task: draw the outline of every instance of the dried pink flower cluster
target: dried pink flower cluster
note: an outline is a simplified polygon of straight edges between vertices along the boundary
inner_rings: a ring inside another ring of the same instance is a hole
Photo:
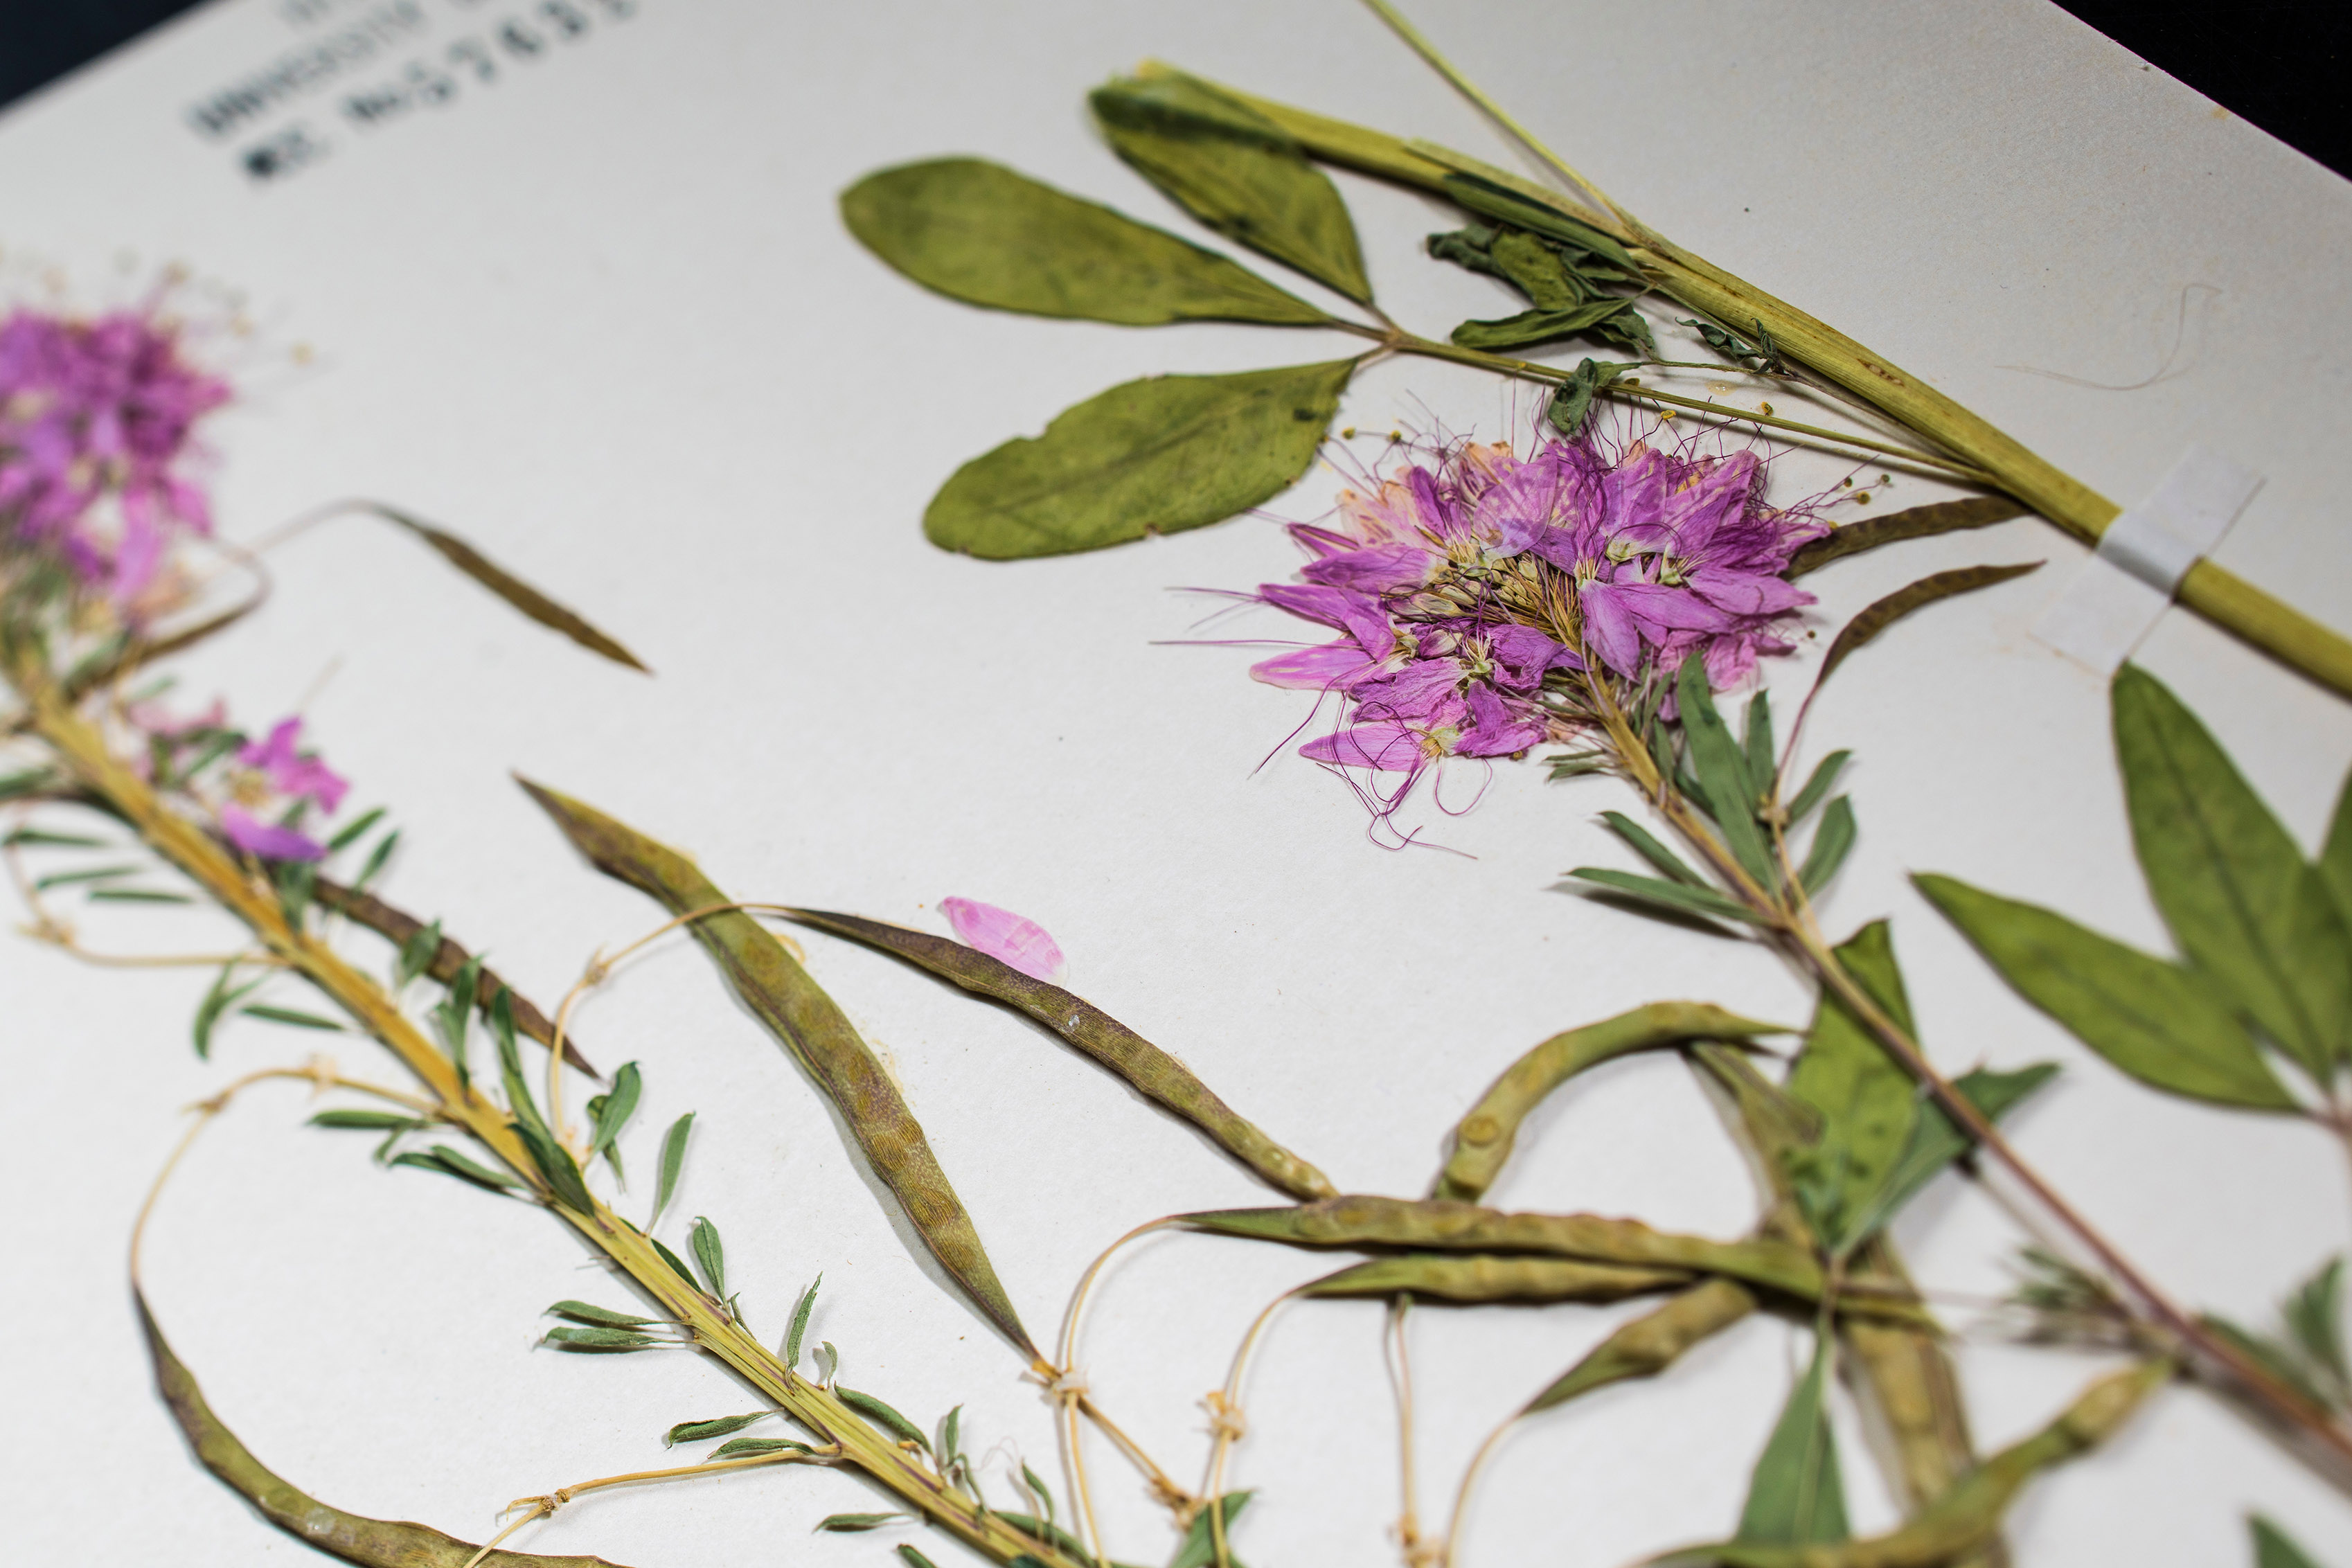
[[[303,721],[295,716],[279,721],[263,742],[254,742],[226,725],[224,705],[217,701],[193,719],[175,719],[154,702],[133,705],[127,716],[144,743],[140,760],[145,777],[180,789],[215,817],[223,837],[238,848],[268,861],[318,861],[326,856],[326,847],[296,826],[313,805],[329,816],[338,809],[348,791],[349,782],[328,767],[316,752],[299,745]],[[226,763],[221,774],[211,770]]]
[[[1315,557],[1299,574],[1305,584],[1264,584],[1260,600],[1343,633],[1338,640],[1261,661],[1251,673],[1270,685],[1339,692],[1349,705],[1347,725],[1300,748],[1316,762],[1406,774],[1404,790],[1429,763],[1446,756],[1493,758],[1572,735],[1584,722],[1571,691],[1563,699],[1555,671],[1613,679],[1620,698],[1696,655],[1717,689],[1746,677],[1760,654],[1785,652],[1788,620],[1812,599],[1783,577],[1796,549],[1829,530],[1811,517],[1763,505],[1760,464],[1753,452],[1687,459],[1637,442],[1613,462],[1591,440],[1550,440],[1522,459],[1506,445],[1460,445],[1366,493],[1343,491],[1337,528],[1294,524],[1289,531]]]
[[[178,334],[149,308],[80,320],[20,308],[0,322],[0,534],[61,555],[81,580],[125,605],[152,580],[176,528],[209,534],[212,520],[204,492],[180,471],[194,421],[230,397],[226,382],[194,368],[181,356]]]

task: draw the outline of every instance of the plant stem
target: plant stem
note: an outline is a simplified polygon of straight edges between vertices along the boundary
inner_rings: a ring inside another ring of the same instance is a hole
[[[540,1200],[620,1268],[697,1343],[735,1370],[793,1420],[842,1449],[842,1460],[898,1496],[928,1521],[1002,1563],[1026,1553],[1050,1568],[1086,1568],[1055,1544],[1021,1531],[951,1489],[827,1390],[799,1376],[737,1324],[719,1301],[683,1281],[656,1252],[650,1240],[593,1197],[588,1213],[556,1201],[506,1113],[459,1078],[451,1060],[425,1038],[383,990],[310,933],[289,926],[267,879],[241,865],[200,828],[173,812],[151,786],[111,756],[98,731],[72,709],[44,670],[19,655],[8,675],[27,703],[35,731],[79,781],[114,807],[147,843],[248,926],[268,950],[317,987],[394,1054],[426,1086],[441,1116],[467,1131],[516,1173]]]

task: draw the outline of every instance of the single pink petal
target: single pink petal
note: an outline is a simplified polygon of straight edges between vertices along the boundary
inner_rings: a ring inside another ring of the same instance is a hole
[[[1351,678],[1376,667],[1353,638],[1336,642],[1282,653],[1251,666],[1250,673],[1254,679],[1274,686],[1293,689],[1327,689],[1346,684]]]
[[[1362,767],[1381,771],[1414,773],[1427,762],[1422,732],[1400,723],[1376,723],[1359,726],[1312,741],[1299,748],[1299,754],[1310,760],[1347,767]]]
[[[956,896],[942,900],[939,906],[960,941],[1027,975],[1047,983],[1057,980],[1065,970],[1064,955],[1050,935],[1034,921],[999,908]]]
[[[232,805],[223,809],[221,820],[225,835],[238,847],[265,859],[309,861],[322,859],[326,851],[321,844],[295,830],[260,822],[241,807]]]

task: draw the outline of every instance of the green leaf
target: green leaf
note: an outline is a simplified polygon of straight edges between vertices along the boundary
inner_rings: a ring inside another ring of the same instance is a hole
[[[726,1297],[724,1248],[715,1226],[705,1217],[698,1216],[689,1230],[690,1247],[710,1294],[722,1300]]]
[[[485,1167],[448,1146],[436,1144],[430,1152],[409,1151],[394,1157],[388,1163],[394,1166],[405,1166],[436,1172],[463,1179],[495,1191],[504,1192],[522,1185],[516,1177]]]
[[[690,1289],[700,1290],[700,1285],[684,1261],[672,1250],[657,1238],[649,1236],[646,1237],[660,1257]]]
[[[448,985],[443,1001],[434,1013],[436,1025],[462,1079],[470,1080],[467,1067],[467,1045],[472,1015],[477,1003],[483,958],[479,953],[469,956]]]
[[[782,1452],[793,1452],[811,1456],[814,1451],[809,1445],[791,1439],[769,1438],[736,1438],[726,1443],[709,1456],[708,1462],[759,1457]]]
[[[1596,291],[1586,286],[1568,265],[1558,249],[1529,234],[1514,228],[1498,231],[1487,247],[1487,256],[1497,271],[1527,295],[1535,306],[1545,310],[1566,310],[1594,298]]]
[[[1052,1493],[1045,1484],[1024,1460],[1020,1468],[1024,1484],[1038,1500],[1045,1512],[1045,1522],[1050,1525],[1054,1521],[1055,1510]]]
[[[239,1009],[244,1015],[287,1026],[331,1032],[347,1032],[346,1026],[337,1020],[304,1011],[258,1004],[249,1004]]]
[[[554,1195],[562,1204],[579,1214],[593,1215],[595,1208],[577,1163],[535,1118],[529,1121],[519,1120],[514,1123],[515,1131]]]
[[[1461,348],[1487,352],[1527,347],[1596,331],[1609,341],[1625,342],[1633,336],[1633,325],[1615,320],[1625,315],[1641,320],[1629,300],[1610,296],[1561,310],[1531,309],[1506,318],[1465,321],[1451,331],[1450,341]]]
[[[2266,1066],[2252,1038],[2201,976],[2086,930],[2053,911],[1988,893],[1947,877],[1919,873],[1912,880],[2014,989],[2116,1067],[2155,1088],[2213,1103],[2268,1110],[2293,1111],[2299,1107]]]
[[[835,1385],[833,1391],[842,1402],[877,1423],[900,1440],[913,1443],[928,1451],[929,1447],[929,1438],[910,1420],[877,1396]]]
[[[334,1130],[354,1130],[374,1131],[397,1131],[413,1130],[428,1124],[424,1119],[399,1112],[358,1109],[322,1110],[310,1118],[308,1125]]]
[[[193,1025],[193,1038],[195,1050],[200,1058],[208,1060],[212,1034],[224,1012],[243,997],[259,987],[268,976],[266,973],[262,977],[232,989],[230,985],[236,965],[231,963],[224,965],[197,1009]]]
[[[1196,1514],[1168,1568],[1207,1568],[1216,1561],[1214,1547],[1216,1528],[1221,1527],[1229,1538],[1232,1526],[1255,1495],[1254,1489],[1227,1493],[1217,1500],[1213,1508],[1204,1507]],[[1226,1561],[1235,1568],[1242,1568],[1238,1560],[1228,1551]]]
[[[821,1342],[818,1351],[813,1354],[812,1361],[818,1373],[818,1382],[830,1385],[840,1365],[840,1354],[830,1341]]]
[[[659,1162],[656,1202],[646,1228],[649,1233],[658,1222],[676,1189],[687,1149],[691,1125],[696,1113],[689,1111],[681,1116],[667,1131],[663,1141]]]
[[[312,900],[317,877],[317,866],[311,862],[289,860],[278,863],[275,868],[273,879],[278,894],[281,912],[288,926],[298,932],[303,930],[305,918]]]
[[[402,990],[428,970],[439,950],[443,940],[440,922],[437,918],[433,923],[412,933],[403,944],[396,963],[394,990]]]
[[[2348,1362],[2342,1329],[2343,1258],[2332,1258],[2283,1304],[2282,1312],[2292,1339],[2306,1358],[2326,1373],[2338,1389],[2352,1391],[2352,1362]]]
[[[1930,504],[1864,519],[1836,528],[1832,532],[1799,549],[1784,576],[1793,579],[1850,556],[1888,544],[1960,530],[1981,528],[2028,514],[2029,508],[2005,496],[1985,496]]]
[[[491,561],[460,537],[379,502],[358,502],[359,508],[395,525],[425,542],[454,566],[527,617],[559,633],[593,652],[630,668],[651,673],[628,649],[564,605],[557,603]],[[357,881],[362,887],[388,850],[389,839]]]
[[[195,900],[189,895],[178,892],[130,888],[100,887],[92,889],[88,896],[91,902],[110,902],[183,905],[194,903]]]
[[[1758,1299],[1737,1281],[1716,1276],[1686,1289],[1649,1311],[1627,1321],[1528,1402],[1520,1414],[1529,1415],[1558,1406],[1601,1387],[1626,1380],[1658,1375],[1691,1349],[1757,1311]]]
[[[562,1317],[591,1325],[617,1328],[638,1328],[651,1325],[660,1321],[568,1299],[554,1303],[542,1314]]]
[[[1809,895],[1817,895],[1842,867],[1856,839],[1856,826],[1848,795],[1839,795],[1829,803],[1799,874],[1799,880]]]
[[[2322,876],[2306,864],[2298,847],[2200,722],[2161,683],[2134,665],[2118,670],[2112,688],[2115,735],[2136,847],[2153,899],[2188,962],[2210,974],[2231,1002],[2323,1086],[2352,1045],[2352,942]]]
[[[784,1362],[787,1368],[797,1371],[803,1342],[823,1278],[821,1272],[800,1296],[793,1310],[783,1347]]]
[[[2336,901],[2339,916],[2348,924],[2352,924],[2352,773],[2348,773],[2339,791],[2326,841],[2318,860],[2318,869]]]
[[[1738,1527],[1738,1541],[1759,1543],[1809,1543],[1843,1542],[1850,1536],[1835,1442],[1828,1418],[1826,1397],[1832,1340],[1822,1335],[1807,1373],[1796,1384],[1756,1466]]]
[[[2014,564],[1970,566],[1933,574],[1876,601],[1849,621],[1833,640],[1815,679],[1815,689],[1825,682],[1840,664],[1898,621],[1926,606],[1959,595],[1988,587],[2035,571],[2042,562]]]
[[[840,1513],[828,1516],[813,1528],[818,1531],[846,1532],[861,1532],[902,1521],[911,1521],[912,1516],[898,1512],[869,1512],[866,1513]]]
[[[1677,674],[1676,693],[1690,764],[1713,808],[1713,815],[1727,847],[1757,883],[1768,889],[1777,885],[1771,856],[1754,815],[1760,787],[1748,774],[1745,756],[1714,705],[1702,658],[1685,658]]]
[[[594,1123],[592,1134],[592,1147],[613,1162],[616,1176],[621,1173],[614,1151],[615,1141],[635,1110],[641,1095],[643,1079],[636,1062],[629,1061],[615,1071],[611,1090],[591,1101]]]
[[[137,874],[142,868],[136,865],[121,866],[79,869],[43,876],[34,882],[35,890],[39,891],[78,884],[110,880]]]
[[[960,1404],[951,1409],[942,1419],[938,1432],[936,1451],[943,1459],[952,1460],[961,1454],[961,1447],[959,1442],[961,1414],[962,1407]]]
[[[933,1562],[912,1545],[903,1542],[897,1545],[896,1552],[909,1568],[937,1568]]]
[[[47,768],[34,767],[0,776],[0,802],[15,800],[47,790],[59,783],[58,775]],[[37,830],[20,829],[19,833]]]
[[[1598,362],[1589,357],[1581,360],[1568,380],[1554,394],[1546,407],[1546,418],[1550,426],[1565,437],[1573,439],[1583,431],[1594,398],[1638,364]]]
[[[1824,988],[1805,1043],[1786,1082],[1788,1095],[1820,1114],[1822,1130],[1816,1145],[1795,1159],[1794,1189],[1808,1223],[1832,1254],[1842,1256],[1863,1239],[1863,1226],[1913,1134],[1918,1101],[1913,1079],[1835,995]],[[1834,952],[1840,965],[1895,1021],[1909,1029],[1909,1009],[1886,921],[1873,921]]]
[[[1623,247],[1604,233],[1498,184],[1465,173],[1452,173],[1444,177],[1444,194],[1467,210],[1545,237],[1597,258],[1623,273],[1639,277],[1642,268]]]
[[[364,836],[386,815],[386,808],[380,806],[373,808],[341,829],[328,840],[326,847],[331,853],[345,848]]]
[[[401,838],[401,830],[395,830],[379,841],[351,885],[352,892],[363,891],[387,865]]]
[[[1127,163],[1208,226],[1363,304],[1372,300],[1356,233],[1341,195],[1289,135],[1247,105],[1189,76],[1174,73],[1145,79],[1121,79],[1091,93],[1089,101],[1111,147]]]
[[[2257,1514],[2248,1517],[2256,1568],[2319,1568],[2318,1564],[2274,1523],[2263,1516]]]
[[[500,985],[489,1010],[489,1022],[500,1068],[501,1081],[509,1110],[518,1125],[533,1130],[551,1144],[549,1131],[522,1071],[513,1016],[510,988]]]
[[[1748,777],[1759,802],[1773,795],[1778,773],[1773,721],[1770,711],[1769,691],[1759,689],[1748,702],[1743,716],[1742,745]]]
[[[1852,754],[1851,751],[1840,750],[1829,754],[1817,765],[1798,795],[1787,806],[1788,825],[1793,826],[1802,822],[1827,795]]]
[[[850,232],[880,259],[924,287],[968,303],[1031,314],[1146,326],[1206,319],[1304,327],[1327,324],[1328,315],[1218,254],[985,161],[955,157],[908,164],[869,174],[842,194],[840,211]]]
[[[1654,866],[1675,881],[1691,887],[1714,890],[1706,879],[1655,837],[1622,813],[1609,809],[1601,815],[1607,825]]]
[[[680,1442],[691,1442],[729,1436],[776,1413],[772,1411],[758,1411],[744,1415],[685,1422],[674,1426],[664,1435],[665,1447],[673,1447]]]
[[[1017,437],[965,464],[943,486],[925,511],[925,534],[935,545],[995,561],[1076,552],[1213,524],[1269,500],[1300,479],[1313,460],[1358,362],[1343,360],[1239,374],[1157,376],[1122,384],[1064,411],[1039,437]]]
[[[1566,875],[1679,914],[1757,922],[1757,917],[1742,906],[1711,890],[1602,868],[1578,868]]]
[[[624,1352],[671,1345],[676,1342],[629,1330],[594,1326],[557,1325],[547,1331],[541,1342],[564,1351],[595,1352]]]
[[[1972,1141],[1932,1099],[1922,1099],[1907,1142],[1879,1191],[1854,1224],[1857,1242],[1875,1233],[1933,1178],[1971,1148]],[[1996,1121],[2060,1072],[2057,1063],[2042,1063],[2008,1072],[1977,1068],[1953,1080],[1953,1088],[1989,1121]]]
[[[87,836],[56,833],[31,827],[19,827],[0,837],[0,844],[11,847],[107,847],[110,841]],[[6,798],[5,792],[0,790],[0,799]],[[24,775],[10,775],[12,780]]]

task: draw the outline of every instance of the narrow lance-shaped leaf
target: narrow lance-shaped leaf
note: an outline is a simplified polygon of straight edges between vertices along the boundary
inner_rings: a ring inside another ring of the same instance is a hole
[[[899,1521],[912,1521],[912,1516],[898,1512],[854,1512],[830,1515],[820,1521],[814,1528],[817,1531],[842,1532],[863,1532]]]
[[[356,1109],[322,1110],[310,1118],[309,1125],[328,1129],[377,1131],[405,1131],[426,1125],[424,1120],[406,1113]]]
[[[133,1291],[160,1394],[197,1458],[222,1483],[246,1500],[267,1521],[305,1545],[368,1568],[614,1568],[604,1558],[582,1556],[549,1557],[499,1549],[488,1552],[425,1525],[377,1520],[347,1512],[307,1495],[266,1468],[215,1415],[194,1377],[171,1351],[142,1296]]]
[[[264,983],[268,975],[232,988],[231,984],[236,965],[233,963],[223,966],[200,1005],[194,1020],[193,1038],[195,1050],[200,1058],[208,1059],[213,1033],[224,1013]]]
[[[2329,1260],[2283,1305],[2282,1311],[2292,1338],[2305,1355],[2345,1394],[2352,1396],[2352,1362],[2347,1362],[2342,1322],[2344,1259],[2339,1257]]]
[[[785,1366],[796,1371],[800,1361],[802,1346],[823,1277],[821,1272],[803,1291],[796,1302],[790,1322],[783,1348]]]
[[[1342,360],[1230,374],[1157,376],[1122,384],[1064,411],[1036,437],[1017,437],[965,464],[942,487],[925,511],[925,535],[939,547],[995,560],[1032,558],[1086,551],[1212,524],[1270,500],[1297,480],[1312,463],[1358,361]]]
[[[1961,530],[1978,529],[2028,514],[2028,508],[2006,496],[1987,496],[1935,503],[1867,518],[1838,527],[1826,536],[1803,546],[1796,552],[1785,575],[1791,579],[1815,571],[1836,561],[1887,544]]]
[[[968,1298],[1021,1349],[1036,1353],[982,1246],[976,1227],[952,1188],[899,1090],[841,1011],[768,930],[740,911],[729,910],[698,918],[690,925],[746,1005],[793,1055],[841,1113],[861,1152],[940,1264]],[[728,898],[685,857],[575,800],[526,783],[525,786],[593,863],[683,914],[729,903]]]
[[[808,1444],[791,1439],[767,1438],[734,1438],[724,1444],[709,1456],[711,1462],[763,1457],[779,1453],[790,1452],[805,1456],[814,1455],[814,1451]]]
[[[600,1097],[594,1111],[595,1120],[592,1136],[593,1147],[612,1161],[617,1176],[620,1169],[615,1153],[615,1142],[635,1110],[642,1092],[642,1076],[637,1063],[630,1060],[614,1072],[611,1091]]]
[[[1759,788],[1748,773],[1746,758],[1714,704],[1702,658],[1685,658],[1677,674],[1676,695],[1691,766],[1703,788],[1726,846],[1759,887],[1769,889],[1777,885],[1772,858],[1754,814]]]
[[[673,1447],[678,1443],[699,1441],[729,1436],[774,1414],[771,1411],[760,1411],[722,1418],[708,1418],[679,1423],[668,1429],[664,1437],[665,1447]]]
[[[341,850],[366,835],[386,814],[386,808],[379,806],[371,809],[339,830],[327,842],[326,847],[331,853]]]
[[[1614,809],[1601,812],[1602,820],[1622,838],[1670,879],[1686,886],[1713,891],[1712,885],[1672,850],[1629,816]]]
[[[454,1062],[462,1083],[471,1080],[467,1060],[467,1041],[475,994],[482,965],[480,954],[471,955],[449,983],[444,1000],[435,1010],[434,1018],[440,1036]]]
[[[620,1353],[674,1345],[677,1342],[630,1330],[604,1327],[559,1324],[548,1330],[541,1342],[561,1350],[588,1352]]]
[[[1920,874],[1913,881],[2013,988],[2115,1066],[2155,1088],[2210,1102],[2266,1110],[2294,1111],[2298,1104],[2278,1081],[2243,1026],[2201,977],[2075,924],[2056,912],[1985,892],[1948,877]]]
[[[352,891],[364,891],[389,862],[402,837],[401,831],[396,829],[379,841],[351,884]]]
[[[509,1174],[483,1166],[459,1152],[446,1145],[436,1145],[428,1152],[407,1151],[393,1158],[388,1164],[431,1171],[457,1177],[481,1186],[502,1193],[521,1185],[518,1179]]]
[[[1194,1125],[1270,1185],[1302,1200],[1334,1195],[1336,1191],[1318,1169],[1280,1145],[1233,1110],[1177,1059],[1075,994],[1017,970],[997,958],[944,937],[856,917],[816,910],[792,910],[791,919],[896,955],[963,988],[1018,1010],[1157,1103]]]
[[[1774,727],[1768,691],[1759,689],[1750,700],[1743,714],[1742,747],[1748,780],[1759,802],[1774,795],[1778,768]]]
[[[2271,1520],[2257,1514],[2249,1517],[2248,1521],[2254,1555],[2254,1568],[2319,1568],[2319,1564],[2305,1552]]]
[[[1818,895],[1843,866],[1856,841],[1857,830],[1849,796],[1838,795],[1829,802],[1799,873],[1799,881],[1810,896]]]
[[[1328,315],[1222,256],[983,160],[955,157],[912,163],[868,174],[843,193],[840,210],[850,233],[883,261],[926,288],[968,303],[1032,314],[1145,326],[1208,319],[1297,327],[1328,324]]]
[[[1799,1157],[1792,1185],[1809,1225],[1833,1255],[1842,1255],[1862,1239],[1861,1226],[1911,1137],[1919,1102],[1914,1082],[1849,1009],[1824,988],[1803,1048],[1788,1078],[1788,1095],[1818,1113],[1822,1129],[1818,1142]],[[1841,968],[1899,1025],[1909,1028],[1909,1011],[1887,921],[1872,922],[1834,952]]]
[[[1657,1375],[1690,1348],[1750,1315],[1758,1308],[1757,1297],[1735,1280],[1715,1277],[1690,1287],[1651,1311],[1622,1325],[1532,1399],[1520,1413],[1528,1415],[1564,1404],[1595,1389],[1621,1381]]]
[[[1453,1149],[1435,1185],[1434,1197],[1475,1201],[1489,1188],[1511,1154],[1519,1125],[1549,1094],[1584,1070],[1629,1053],[1680,1045],[1695,1038],[1743,1039],[1786,1031],[1780,1026],[1742,1018],[1707,1003],[1660,1002],[1551,1037],[1525,1054],[1496,1080],[1454,1129]]]
[[[689,1231],[689,1241],[697,1262],[709,1292],[721,1300],[726,1297],[724,1248],[718,1229],[707,1217],[698,1216]]]
[[[1220,1530],[1229,1534],[1234,1523],[1255,1495],[1253,1490],[1225,1493],[1210,1507],[1203,1507],[1195,1516],[1179,1550],[1170,1562],[1169,1568],[1207,1568],[1216,1561],[1215,1535]],[[1228,1562],[1238,1563],[1228,1555]]]
[[[1833,786],[1842,770],[1853,754],[1849,750],[1837,750],[1822,759],[1795,797],[1787,803],[1788,823],[1792,826],[1802,822],[1821,803]]]
[[[2348,772],[2340,789],[2318,865],[2323,879],[2336,900],[2339,915],[2347,925],[2352,925],[2352,772]]]
[[[836,1385],[833,1391],[842,1402],[879,1425],[899,1440],[911,1443],[928,1450],[930,1443],[919,1427],[893,1407],[875,1395]]]
[[[544,1315],[559,1316],[589,1325],[615,1328],[640,1328],[649,1326],[660,1321],[572,1300],[563,1300],[546,1309]]]
[[[1644,346],[1649,337],[1646,325],[1630,300],[1612,296],[1559,310],[1532,309],[1506,318],[1465,321],[1451,331],[1450,341],[1459,347],[1490,353],[1527,347],[1587,334],[1637,349]]]
[[[1923,1098],[1907,1142],[1882,1186],[1857,1221],[1857,1230],[1865,1237],[1885,1224],[1920,1189],[1971,1147],[1972,1142],[1935,1100]],[[2056,1063],[2039,1063],[2011,1071],[1977,1068],[1952,1080],[1952,1088],[1990,1121],[1998,1121],[2012,1108],[2035,1092],[2060,1071]]]
[[[2039,569],[2041,562],[2014,564],[1972,566],[1933,574],[1876,601],[1848,622],[1832,641],[1814,680],[1817,689],[1840,664],[1898,621],[1922,608],[1943,600],[2004,582]]]
[[[301,1010],[260,1004],[249,1004],[239,1009],[243,1015],[289,1026],[329,1032],[347,1032],[345,1025],[335,1019]]]
[[[642,671],[647,669],[628,649],[568,608],[552,600],[492,562],[458,536],[381,503],[362,502],[361,508],[395,525],[425,542],[451,564],[529,618],[559,632],[580,646],[624,666]]]
[[[1737,1537],[1741,1542],[1777,1543],[1835,1542],[1850,1536],[1837,1449],[1825,1403],[1833,1342],[1824,1334],[1817,1342],[1812,1361],[1791,1392],[1753,1472]]]
[[[2232,1002],[2324,1086],[2352,1042],[2352,943],[2325,880],[2196,716],[2153,677],[2128,664],[2116,674],[2112,692],[2114,731],[2136,848],[2152,896],[2187,960],[2213,977]]]
[[[646,1227],[649,1233],[657,1224],[677,1187],[696,1113],[689,1111],[680,1116],[665,1133],[659,1158],[655,1204]]]
[[[1740,904],[1710,889],[1641,876],[1607,868],[1582,867],[1569,871],[1566,875],[1674,914],[1758,923],[1760,918]]]
[[[1118,155],[1205,225],[1362,304],[1372,299],[1356,233],[1344,201],[1327,175],[1308,161],[1294,139],[1244,103],[1191,77],[1174,73],[1146,79],[1122,79],[1094,91],[1088,100],[1098,123]]]

